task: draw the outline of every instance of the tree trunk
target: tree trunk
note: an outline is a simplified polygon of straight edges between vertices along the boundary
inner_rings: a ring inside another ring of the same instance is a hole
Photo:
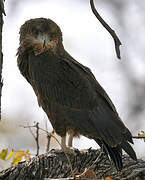
[[[1,103],[2,89],[3,84],[2,79],[2,73],[3,61],[2,46],[2,36],[3,22],[3,13],[5,16],[4,5],[3,0],[0,0],[0,121],[1,119]]]
[[[111,165],[107,157],[100,150],[96,150],[88,149],[90,150],[77,151],[75,155],[65,154],[62,152],[58,152],[54,150],[50,151],[50,152],[33,158],[28,161],[22,162],[15,166],[9,168],[0,172],[0,180],[33,180],[33,179],[37,180],[59,179],[64,178],[71,179],[85,179],[89,180],[90,179],[98,180],[108,177],[108,176],[114,180],[116,179],[120,180],[141,180],[145,179],[145,161],[140,159],[137,161],[132,160],[131,158],[125,155],[123,157],[123,169],[121,172],[117,172],[113,164]],[[90,170],[86,172],[86,168]],[[71,167],[73,172],[71,172]]]

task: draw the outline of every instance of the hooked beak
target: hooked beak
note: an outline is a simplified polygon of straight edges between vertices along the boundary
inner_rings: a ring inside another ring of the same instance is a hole
[[[36,38],[36,40],[40,42],[41,43],[43,48],[45,48],[47,43],[50,41],[49,36],[47,34],[39,33],[39,34]]]

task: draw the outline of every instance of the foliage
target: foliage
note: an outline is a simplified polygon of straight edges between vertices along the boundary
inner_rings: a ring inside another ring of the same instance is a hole
[[[6,161],[10,160],[13,156],[13,159],[11,163],[12,166],[17,164],[23,160],[24,159],[25,160],[29,160],[31,158],[30,153],[30,152],[28,149],[25,153],[25,151],[20,151],[14,152],[16,151],[12,150],[8,153],[8,149],[3,149],[0,153],[0,159]]]
[[[144,143],[145,141],[145,132],[143,131],[140,132],[142,133],[138,133],[138,137],[144,137],[143,140],[144,138]]]

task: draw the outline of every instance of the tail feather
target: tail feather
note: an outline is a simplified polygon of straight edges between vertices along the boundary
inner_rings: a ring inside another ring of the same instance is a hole
[[[122,150],[121,148],[117,146],[118,147],[112,147],[114,148],[109,147],[105,142],[98,139],[95,140],[102,149],[103,147],[103,149],[105,153],[108,157],[111,162],[111,158],[112,160],[113,161],[115,165],[117,170],[120,171],[121,171],[123,166],[122,161]]]
[[[118,150],[118,148],[110,148],[107,144],[103,143],[105,153],[109,156],[110,156],[113,161],[115,165],[117,170],[120,171],[122,168],[123,167],[122,162],[122,152],[121,154]],[[106,150],[107,148],[107,152]]]
[[[132,147],[131,146],[127,141],[125,141],[115,147],[111,147],[103,141],[98,139],[95,139],[95,140],[102,149],[103,147],[103,150],[108,157],[111,163],[111,158],[112,160],[113,161],[115,165],[117,170],[120,171],[121,171],[123,167],[122,160],[122,148],[133,160],[137,160],[136,154]]]
[[[135,152],[129,143],[124,141],[125,142],[123,142],[119,145],[118,146],[124,150],[133,160],[137,160],[136,153]]]

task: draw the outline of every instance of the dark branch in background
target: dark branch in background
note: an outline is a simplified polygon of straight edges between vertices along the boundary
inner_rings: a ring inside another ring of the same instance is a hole
[[[0,0],[0,13],[5,15],[6,17],[6,14],[4,8],[4,0]]]
[[[1,103],[2,89],[3,84],[2,75],[3,61],[2,44],[2,36],[3,22],[3,14],[6,15],[4,9],[4,1],[2,0],[0,0],[0,121],[1,119]]]
[[[122,44],[115,32],[103,19],[99,14],[95,8],[94,3],[94,1],[92,0],[90,0],[90,3],[92,11],[96,17],[104,27],[111,35],[114,40],[115,46],[116,54],[119,59],[121,59],[119,46],[122,45]]]

